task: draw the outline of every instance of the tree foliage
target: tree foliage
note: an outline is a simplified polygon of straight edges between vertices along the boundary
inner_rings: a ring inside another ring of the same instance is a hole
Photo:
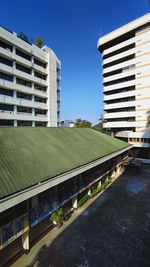
[[[92,125],[92,123],[86,120],[78,119],[77,119],[75,123],[74,122],[74,127],[77,128],[90,128]]]
[[[35,45],[40,48],[42,48],[43,44],[43,41],[41,37],[37,37],[35,41]]]

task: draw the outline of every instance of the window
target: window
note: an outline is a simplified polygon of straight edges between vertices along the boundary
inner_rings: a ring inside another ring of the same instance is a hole
[[[43,98],[38,98],[40,97],[35,96],[35,101],[37,102],[46,103],[47,99]]]
[[[13,120],[2,120],[1,118],[0,122],[0,126],[13,126]]]
[[[13,97],[13,91],[12,90],[4,89],[5,88],[0,88],[0,93],[1,95],[5,95]]]
[[[47,63],[44,63],[34,58],[34,64],[38,65],[46,69]]]
[[[37,109],[35,109],[35,114],[36,116],[40,115],[44,116],[43,115],[45,116],[47,114],[47,110]]]
[[[18,92],[17,93],[17,98],[26,99],[27,100],[31,100],[32,96],[31,98],[31,95],[26,94]]]
[[[46,127],[47,126],[47,122],[42,122],[38,121],[38,123],[36,120],[35,125],[35,126]]]
[[[1,47],[11,52],[12,52],[12,46],[11,45],[6,43],[1,40],[0,41],[0,47]]]
[[[17,124],[17,126],[30,126],[31,128],[32,124],[32,121],[18,121]]]
[[[40,90],[44,92],[48,91],[47,90],[47,87],[42,86],[37,84],[34,84],[34,88],[38,90]]]
[[[34,76],[39,78],[43,80],[46,80],[47,75],[44,75],[38,72],[34,71]]]
[[[0,109],[2,112],[6,112],[4,111],[9,112],[13,112],[13,105],[4,104],[0,104]]]
[[[16,69],[17,69],[26,73],[31,74],[31,69],[25,67],[17,63],[16,64]]]
[[[26,59],[30,61],[31,61],[31,56],[18,49],[16,49],[16,53],[17,55]]]
[[[7,65],[11,67],[13,66],[13,61],[7,59],[3,57],[0,57],[0,63]]]
[[[24,86],[31,87],[32,83],[28,81],[18,78],[16,78],[16,82],[19,84],[23,85]]]
[[[20,114],[27,113],[31,113],[32,112],[32,108],[26,107],[22,107],[18,106],[17,109],[17,113],[22,113]]]
[[[7,81],[11,81],[12,83],[13,79],[13,76],[11,75],[6,74],[1,72],[0,75],[0,79],[7,80]]]

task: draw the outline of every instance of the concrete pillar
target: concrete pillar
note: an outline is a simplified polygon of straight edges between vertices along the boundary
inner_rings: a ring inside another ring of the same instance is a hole
[[[16,50],[15,46],[13,46],[12,51],[15,55],[16,52]]]
[[[17,93],[15,89],[13,92],[13,97],[16,98],[17,97]]]
[[[14,114],[17,114],[17,105],[14,105],[13,108]]]
[[[35,116],[35,108],[32,108],[32,116]]]
[[[14,127],[17,127],[17,120],[14,120]]]
[[[72,203],[72,207],[75,209],[77,209],[77,196],[75,196],[74,198],[73,196]]]
[[[26,232],[22,235],[22,244],[23,248],[26,252],[29,251],[29,232],[28,231]]]
[[[35,127],[35,121],[32,121],[32,127]]]
[[[90,197],[91,195],[91,187],[90,189],[89,187],[87,195],[88,194]]]
[[[35,100],[35,96],[33,94],[32,96],[32,102],[36,101]]]

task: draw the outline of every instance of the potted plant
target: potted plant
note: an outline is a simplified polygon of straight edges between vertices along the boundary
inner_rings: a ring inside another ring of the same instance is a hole
[[[56,226],[57,224],[59,228],[61,226],[63,221],[64,213],[62,208],[60,208],[53,213],[52,214],[50,218],[50,219]]]

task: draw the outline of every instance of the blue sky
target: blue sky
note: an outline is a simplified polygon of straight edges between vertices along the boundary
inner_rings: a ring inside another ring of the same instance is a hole
[[[97,123],[100,116],[103,112],[103,103],[101,67],[101,58],[96,46],[98,38],[103,35],[143,15],[149,11],[148,0],[128,0],[124,1],[120,0],[60,0],[6,0],[1,2],[1,10],[0,23],[5,26],[16,32],[24,32],[32,42],[38,36],[42,37],[45,44],[52,48],[62,63],[62,67],[61,76],[62,76],[61,85],[62,89],[61,94],[62,103],[61,104],[61,120],[82,118]]]

